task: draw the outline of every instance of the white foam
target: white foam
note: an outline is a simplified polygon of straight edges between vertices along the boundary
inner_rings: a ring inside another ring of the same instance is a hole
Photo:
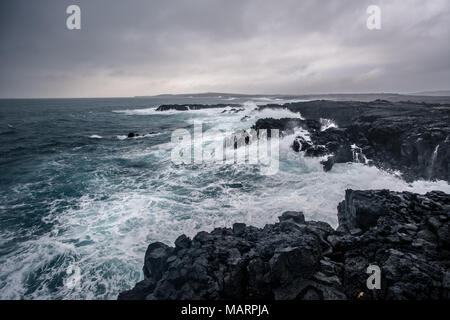
[[[120,110],[113,110],[114,113],[116,113],[128,115],[149,115],[160,114],[164,114],[166,113],[156,111],[156,107],[151,107],[153,108],[132,109]]]
[[[94,139],[102,139],[103,137],[99,135],[92,135],[90,136],[89,137],[89,138]]]
[[[423,193],[433,190],[441,190],[450,194],[450,185],[443,181],[419,181],[407,183],[394,174],[361,164],[336,164],[330,172],[324,172],[319,158],[306,158],[290,149],[293,140],[296,135],[309,136],[304,130],[299,129],[293,134],[280,139],[280,171],[274,176],[262,176],[258,165],[217,163],[192,165],[174,165],[170,160],[170,154],[174,144],[170,142],[139,149],[118,150],[104,157],[105,162],[111,163],[111,159],[147,161],[157,165],[157,169],[144,169],[137,175],[120,175],[113,177],[104,173],[124,169],[120,166],[100,167],[84,183],[87,191],[83,197],[71,199],[65,204],[59,200],[50,204],[50,211],[43,221],[49,225],[50,231],[40,236],[34,236],[32,228],[23,231],[33,236],[32,240],[17,244],[18,248],[9,254],[0,257],[0,299],[115,299],[120,291],[130,288],[142,277],[141,271],[146,247],[151,242],[160,241],[170,244],[182,233],[191,237],[201,230],[210,231],[216,227],[231,227],[234,222],[242,222],[259,227],[276,222],[279,215],[288,210],[303,211],[308,219],[324,221],[337,226],[337,204],[344,199],[345,189],[385,189]],[[219,114],[223,109],[211,109],[195,119],[202,120],[212,128],[203,135],[205,144],[214,142],[221,137],[223,131],[230,129],[246,129],[259,118],[271,117],[292,118],[301,116],[286,109],[267,109],[255,111],[255,104],[248,102],[245,111],[235,114]],[[55,279],[64,278],[69,265],[75,265],[81,269],[81,281],[72,289],[55,283]],[[36,184],[29,184],[13,191],[26,194]],[[0,240],[1,245],[16,236],[5,232]],[[245,115],[249,115],[252,121],[244,123],[239,120]],[[30,288],[30,283],[37,283],[35,288]],[[122,141],[128,136],[118,136]],[[2,210],[9,210],[6,204]]]
[[[337,124],[332,120],[323,118],[320,118],[321,127],[321,131],[324,131],[330,128],[338,128]]]
[[[120,140],[133,139],[140,139],[152,137],[157,136],[163,134],[162,132],[159,132],[155,133],[150,133],[133,137],[130,137],[130,138],[126,135],[119,135],[115,137]]]
[[[182,114],[186,113],[193,114],[217,114],[223,111],[224,108],[211,108],[199,109],[191,110],[193,109],[183,110],[176,110],[172,109],[164,111],[157,111],[157,107],[152,108],[134,109],[119,110],[115,110],[112,112],[116,113],[128,115],[139,115],[146,116],[153,115],[170,116]],[[225,108],[231,108],[229,106]]]
[[[36,239],[23,243],[18,251],[0,258],[2,275],[5,284],[0,293],[1,298],[14,298],[115,299],[120,290],[132,287],[141,277],[142,260],[147,246],[152,241],[162,241],[170,245],[181,233],[191,237],[201,230],[210,231],[216,227],[230,227],[235,222],[242,222],[259,227],[275,222],[282,212],[290,210],[303,211],[308,219],[325,221],[337,227],[336,205],[343,200],[345,189],[379,189],[404,190],[422,193],[436,189],[450,192],[450,186],[445,182],[419,181],[409,184],[392,174],[361,164],[338,164],[328,173],[324,173],[319,159],[305,158],[291,150],[290,145],[292,141],[287,137],[280,140],[280,154],[282,158],[279,173],[273,176],[260,176],[258,166],[245,164],[215,164],[176,166],[170,163],[156,173],[144,172],[146,178],[123,177],[120,185],[95,173],[89,183],[96,186],[93,193],[87,194],[78,200],[63,213],[56,211],[47,216],[46,222],[54,226],[50,232]],[[149,157],[165,163],[171,149],[168,143],[115,156],[132,159]],[[72,263],[80,268],[82,277],[79,284],[72,289],[62,286],[56,292],[51,289],[53,279],[61,276]],[[39,287],[27,294],[26,278],[40,274]],[[241,189],[229,185],[234,183],[242,183]]]
[[[300,113],[293,112],[289,110],[286,108],[275,108],[277,109],[269,108],[264,108],[264,109],[257,111],[253,112],[252,114],[256,119],[267,118],[279,119],[286,118],[295,118],[302,119],[304,120]]]
[[[179,110],[156,111],[157,107],[134,109],[117,110],[113,110],[114,113],[129,115],[165,115],[169,116],[187,112],[191,113],[200,114],[216,114],[220,113],[228,108],[229,110],[232,106],[229,106],[225,108],[215,108],[192,110],[185,111]],[[259,106],[269,104],[273,104],[282,105],[287,103],[306,102],[310,100],[298,99],[287,99],[264,97],[260,97],[258,98],[253,98],[249,100],[245,101],[241,104],[245,109],[254,110]],[[265,108],[266,112],[270,113],[276,118],[278,113],[280,115],[279,117],[299,117],[299,113],[295,113],[287,110],[288,109],[273,109]],[[230,101],[238,99],[232,97],[223,99],[223,101]]]

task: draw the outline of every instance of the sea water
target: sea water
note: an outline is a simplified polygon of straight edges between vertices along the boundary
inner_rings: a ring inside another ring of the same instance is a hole
[[[302,117],[285,109],[255,111],[258,104],[289,102],[279,98],[243,97],[173,97],[102,99],[0,100],[0,299],[115,299],[119,292],[130,288],[141,278],[144,255],[148,243],[160,240],[170,246],[181,233],[193,237],[198,231],[210,231],[216,227],[229,227],[237,221],[260,227],[276,222],[279,215],[288,210],[303,211],[307,219],[325,221],[337,227],[337,204],[343,200],[346,188],[404,190],[422,193],[440,189],[450,194],[450,187],[445,181],[405,183],[398,174],[386,172],[359,163],[335,165],[329,173],[324,172],[318,158],[305,158],[290,148],[295,135],[285,136],[280,139],[279,171],[274,175],[263,175],[257,165],[220,163],[207,164],[175,165],[171,160],[171,133],[181,127],[192,131],[194,121],[201,121],[207,134],[204,139],[213,140],[225,130],[249,129],[259,118]],[[156,112],[156,106],[174,103],[180,104],[197,103],[241,103],[245,110],[238,113],[222,113],[225,109]],[[140,133],[138,138],[126,138],[129,132]],[[69,286],[67,279],[73,276],[74,269],[78,273]],[[326,120],[326,127],[335,126]]]

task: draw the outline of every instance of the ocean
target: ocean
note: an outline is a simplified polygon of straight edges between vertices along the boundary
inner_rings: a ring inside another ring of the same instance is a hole
[[[256,106],[271,103],[283,104],[290,101],[272,97],[212,97],[162,96],[143,98],[0,100],[0,299],[115,299],[119,292],[130,288],[141,279],[144,254],[149,242],[160,241],[170,245],[181,233],[191,237],[200,232],[241,222],[259,227],[275,222],[285,210],[303,211],[307,219],[323,221],[337,227],[337,204],[343,200],[345,189],[387,189],[423,193],[433,190],[441,190],[450,193],[450,186],[444,181],[418,181],[408,184],[396,174],[358,163],[338,164],[328,173],[323,171],[319,158],[305,158],[291,149],[294,134],[280,138],[279,171],[273,175],[262,175],[258,164],[228,163],[174,164],[171,160],[172,143],[171,136],[175,129],[192,130],[194,121],[202,121],[206,141],[212,141],[225,130],[249,129],[258,118],[297,118],[301,116],[284,109],[256,111]],[[159,112],[154,109],[162,104],[241,104],[245,110],[238,113],[226,112],[222,109]],[[129,132],[140,133],[137,138],[126,138]]]

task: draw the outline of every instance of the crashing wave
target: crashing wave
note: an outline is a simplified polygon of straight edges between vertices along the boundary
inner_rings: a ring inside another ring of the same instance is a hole
[[[324,131],[330,128],[338,128],[337,124],[332,120],[330,119],[320,118],[321,129],[319,130]]]

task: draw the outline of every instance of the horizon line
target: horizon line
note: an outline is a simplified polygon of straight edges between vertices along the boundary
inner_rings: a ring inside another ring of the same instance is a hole
[[[432,96],[441,96],[435,93],[446,93],[442,97],[450,96],[450,90],[426,90],[428,91],[410,92],[349,92],[327,93],[305,93],[299,94],[277,93],[253,93],[209,92],[185,93],[165,93],[150,95],[119,96],[115,96],[69,97],[0,97],[0,100],[53,100],[76,99],[114,99],[147,98],[167,96],[206,96],[210,95],[243,96],[291,96],[300,97],[304,96],[337,95],[398,95],[429,96],[426,94],[435,94]]]

